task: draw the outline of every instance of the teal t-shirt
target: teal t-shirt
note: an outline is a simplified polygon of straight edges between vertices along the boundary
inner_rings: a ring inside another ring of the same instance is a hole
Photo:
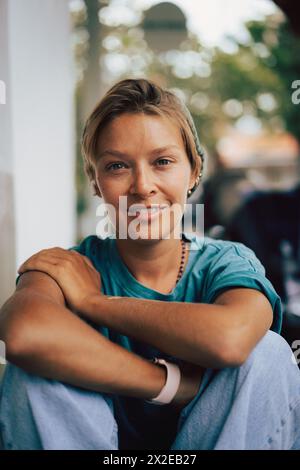
[[[164,301],[212,303],[220,293],[234,287],[242,287],[255,289],[264,293],[272,305],[274,316],[271,329],[280,334],[282,322],[282,311],[280,298],[269,281],[265,276],[265,269],[252,251],[241,243],[213,239],[185,233],[184,237],[190,243],[189,258],[183,276],[170,293],[164,294],[145,286],[135,279],[123,261],[118,251],[115,238],[101,239],[93,235],[86,238],[78,245],[71,248],[88,257],[101,275],[102,285],[102,291],[105,295],[133,297]],[[120,335],[119,340],[127,349],[132,350],[129,339]]]
[[[242,244],[228,241],[215,240],[207,237],[199,237],[194,234],[184,233],[183,237],[190,243],[189,258],[183,276],[172,291],[168,294],[164,294],[147,287],[137,281],[128,269],[119,254],[114,237],[101,239],[93,235],[87,237],[77,246],[71,248],[88,257],[101,275],[103,294],[113,296],[123,296],[166,301],[212,303],[220,293],[233,287],[242,287],[256,289],[264,293],[271,303],[274,315],[271,329],[277,333],[281,332],[282,316],[281,301],[270,282],[265,276],[265,269],[252,251]],[[176,434],[176,429],[179,413],[175,413],[171,405],[158,406],[137,398],[120,396],[112,394],[114,402],[114,411],[119,430],[119,449],[169,449]],[[161,357],[176,362],[177,358],[167,355],[149,345],[118,333],[119,332],[87,322],[112,341],[145,358]]]
[[[190,244],[189,258],[183,276],[172,291],[168,294],[164,294],[145,286],[136,280],[120,257],[114,237],[100,239],[93,235],[86,238],[77,246],[72,248],[89,258],[101,275],[102,285],[101,291],[106,295],[132,297],[166,301],[212,303],[221,292],[234,287],[242,287],[256,289],[263,293],[269,300],[272,306],[274,315],[271,329],[277,333],[281,332],[282,316],[281,301],[270,282],[265,276],[265,269],[252,251],[240,243],[218,240],[186,233],[184,237]],[[176,435],[176,427],[178,416],[169,405],[161,406],[150,404],[140,399],[113,395],[115,414],[119,428],[119,449],[146,449],[169,448]],[[108,338],[129,350],[147,359],[155,357],[161,357],[176,362],[177,358],[167,355],[149,345],[118,333],[105,327],[93,326]]]

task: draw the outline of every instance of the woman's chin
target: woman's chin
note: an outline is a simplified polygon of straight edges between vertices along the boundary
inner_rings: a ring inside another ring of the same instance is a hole
[[[127,232],[127,236],[122,235],[117,231],[117,238],[122,239],[126,239],[137,243],[146,245],[148,244],[150,245],[157,242],[157,241],[176,238],[181,239],[181,231],[178,231],[177,236],[173,229],[163,230],[161,228],[157,230],[151,229],[151,226],[140,227],[142,228],[132,234],[129,229]]]

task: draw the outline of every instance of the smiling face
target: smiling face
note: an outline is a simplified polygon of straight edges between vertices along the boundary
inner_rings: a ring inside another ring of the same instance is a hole
[[[146,229],[149,238],[159,238],[166,237],[165,230],[172,232],[177,222],[171,214],[176,207],[176,215],[180,206],[183,213],[188,190],[194,186],[196,178],[199,172],[199,167],[193,173],[184,145],[179,127],[172,121],[164,116],[149,115],[141,113],[131,114],[126,113],[117,117],[102,130],[98,140],[98,149],[96,169],[96,183],[105,203],[112,205],[116,209],[117,219],[117,234],[119,229],[118,223],[120,204],[120,196],[127,196],[127,208],[132,209],[132,214],[127,212],[125,216],[127,226],[132,222],[137,222]],[[162,223],[162,218],[170,219],[170,231]],[[152,210],[138,210],[140,206],[151,208]],[[154,237],[149,234],[156,233],[157,226],[159,235]]]

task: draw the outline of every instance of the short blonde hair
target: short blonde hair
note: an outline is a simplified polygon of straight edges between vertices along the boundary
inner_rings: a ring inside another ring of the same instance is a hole
[[[83,133],[81,145],[82,153],[84,161],[84,168],[87,175],[92,183],[95,195],[99,194],[96,181],[95,166],[97,159],[97,149],[99,136],[103,129],[108,124],[115,118],[126,113],[141,113],[152,115],[168,116],[179,126],[187,155],[191,165],[192,171],[196,171],[200,174],[201,166],[201,162],[204,158],[204,153],[200,145],[197,133],[191,116],[188,110],[183,103],[175,94],[168,90],[162,88],[150,80],[144,79],[124,79],[112,86],[97,105],[87,120]],[[190,194],[196,189],[199,179],[198,180]]]

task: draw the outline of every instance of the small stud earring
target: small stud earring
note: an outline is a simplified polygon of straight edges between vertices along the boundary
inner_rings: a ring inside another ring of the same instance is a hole
[[[190,197],[193,191],[193,188],[196,188],[199,184],[200,180],[201,179],[203,174],[202,171],[198,174],[200,175],[196,178],[194,187],[191,189],[189,189],[187,193],[187,197]]]
[[[203,174],[202,171],[201,171],[198,176],[196,180],[196,184],[198,185],[200,180],[201,179]]]

